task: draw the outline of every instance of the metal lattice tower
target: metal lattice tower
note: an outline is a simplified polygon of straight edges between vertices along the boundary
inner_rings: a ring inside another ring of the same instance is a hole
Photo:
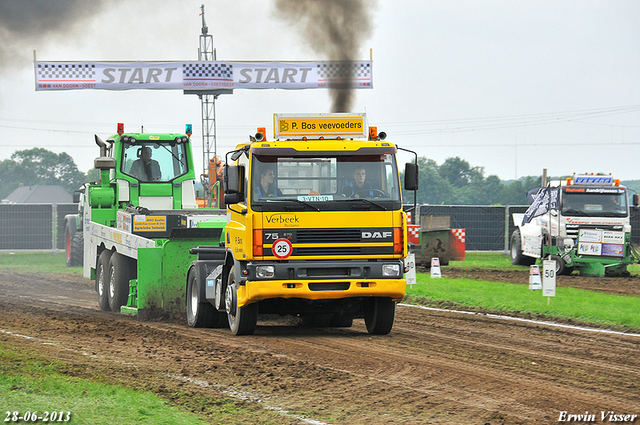
[[[193,94],[197,95],[201,101],[201,108],[203,151],[203,173],[201,177],[205,192],[204,197],[206,200],[210,199],[212,182],[209,181],[211,159],[217,157],[217,144],[216,127],[215,102],[220,94],[232,94],[234,89],[201,89],[197,90],[184,90],[183,94]],[[206,62],[209,61],[216,61],[216,52],[213,46],[213,37],[209,34],[204,15],[204,3],[201,7],[202,24],[201,33],[199,38],[198,61]]]
[[[203,93],[198,95],[201,101],[202,136],[203,146],[203,174],[209,176],[209,166],[211,157],[212,147],[213,145],[213,158],[217,156],[216,126],[215,111],[215,104],[218,94],[205,94]],[[201,7],[202,24],[201,33],[199,38],[198,61],[216,61],[216,51],[213,45],[213,37],[209,34],[205,19],[204,4]],[[205,187],[206,196],[208,199],[209,193],[209,188]]]

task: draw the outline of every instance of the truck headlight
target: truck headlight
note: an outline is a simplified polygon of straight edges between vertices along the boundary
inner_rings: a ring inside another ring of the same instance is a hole
[[[398,264],[383,264],[382,269],[382,275],[386,277],[396,277],[400,275],[400,265]]]
[[[271,265],[261,265],[256,267],[256,276],[259,278],[273,278],[275,275],[275,266]]]

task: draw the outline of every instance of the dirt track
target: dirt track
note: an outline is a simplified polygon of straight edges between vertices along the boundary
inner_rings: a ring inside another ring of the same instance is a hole
[[[370,337],[360,319],[350,328],[309,329],[281,320],[260,320],[255,335],[248,337],[232,337],[227,329],[189,329],[182,320],[142,322],[132,318],[99,311],[91,282],[75,275],[12,274],[0,270],[0,343],[64,362],[68,374],[149,390],[189,409],[207,414],[212,406],[230,399],[254,410],[251,417],[238,418],[238,423],[305,423],[302,416],[321,423],[368,424],[406,423],[499,424],[556,424],[561,412],[575,414],[594,413],[599,424],[601,410],[640,415],[640,336],[593,332],[466,314],[399,306],[394,328],[389,336]],[[636,287],[634,280],[625,286]]]

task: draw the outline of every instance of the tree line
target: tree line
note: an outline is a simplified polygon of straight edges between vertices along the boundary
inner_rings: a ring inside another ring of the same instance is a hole
[[[529,176],[513,181],[502,181],[495,175],[484,176],[484,167],[472,166],[466,161],[458,157],[446,159],[440,166],[433,160],[419,156],[420,178],[417,200],[421,204],[444,205],[527,205],[526,192],[540,185],[541,178]],[[86,174],[79,171],[71,156],[64,152],[57,154],[42,148],[15,151],[9,159],[0,162],[0,199],[5,198],[20,185],[60,185],[70,193],[77,189],[84,183],[98,178],[97,170],[93,169]],[[413,202],[413,192],[403,192],[405,203]]]
[[[448,158],[439,166],[434,160],[419,156],[419,189],[417,193],[417,202],[421,204],[442,205],[528,205],[526,194],[530,189],[541,186],[541,177],[529,176],[510,181],[502,181],[495,175],[484,176],[484,167],[472,166],[466,161],[458,157]],[[405,203],[411,203],[414,196],[412,192],[403,191],[403,198]]]
[[[63,187],[70,193],[77,189],[95,173],[89,172],[89,176],[78,169],[71,156],[64,152],[58,154],[42,148],[34,148],[14,152],[9,159],[0,161],[0,199],[4,199],[21,185],[27,186],[40,185],[59,185]]]

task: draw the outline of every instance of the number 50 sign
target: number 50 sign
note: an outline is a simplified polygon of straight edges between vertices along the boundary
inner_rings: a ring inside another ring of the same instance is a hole
[[[555,297],[556,295],[556,261],[552,260],[544,260],[543,263],[542,296]]]

